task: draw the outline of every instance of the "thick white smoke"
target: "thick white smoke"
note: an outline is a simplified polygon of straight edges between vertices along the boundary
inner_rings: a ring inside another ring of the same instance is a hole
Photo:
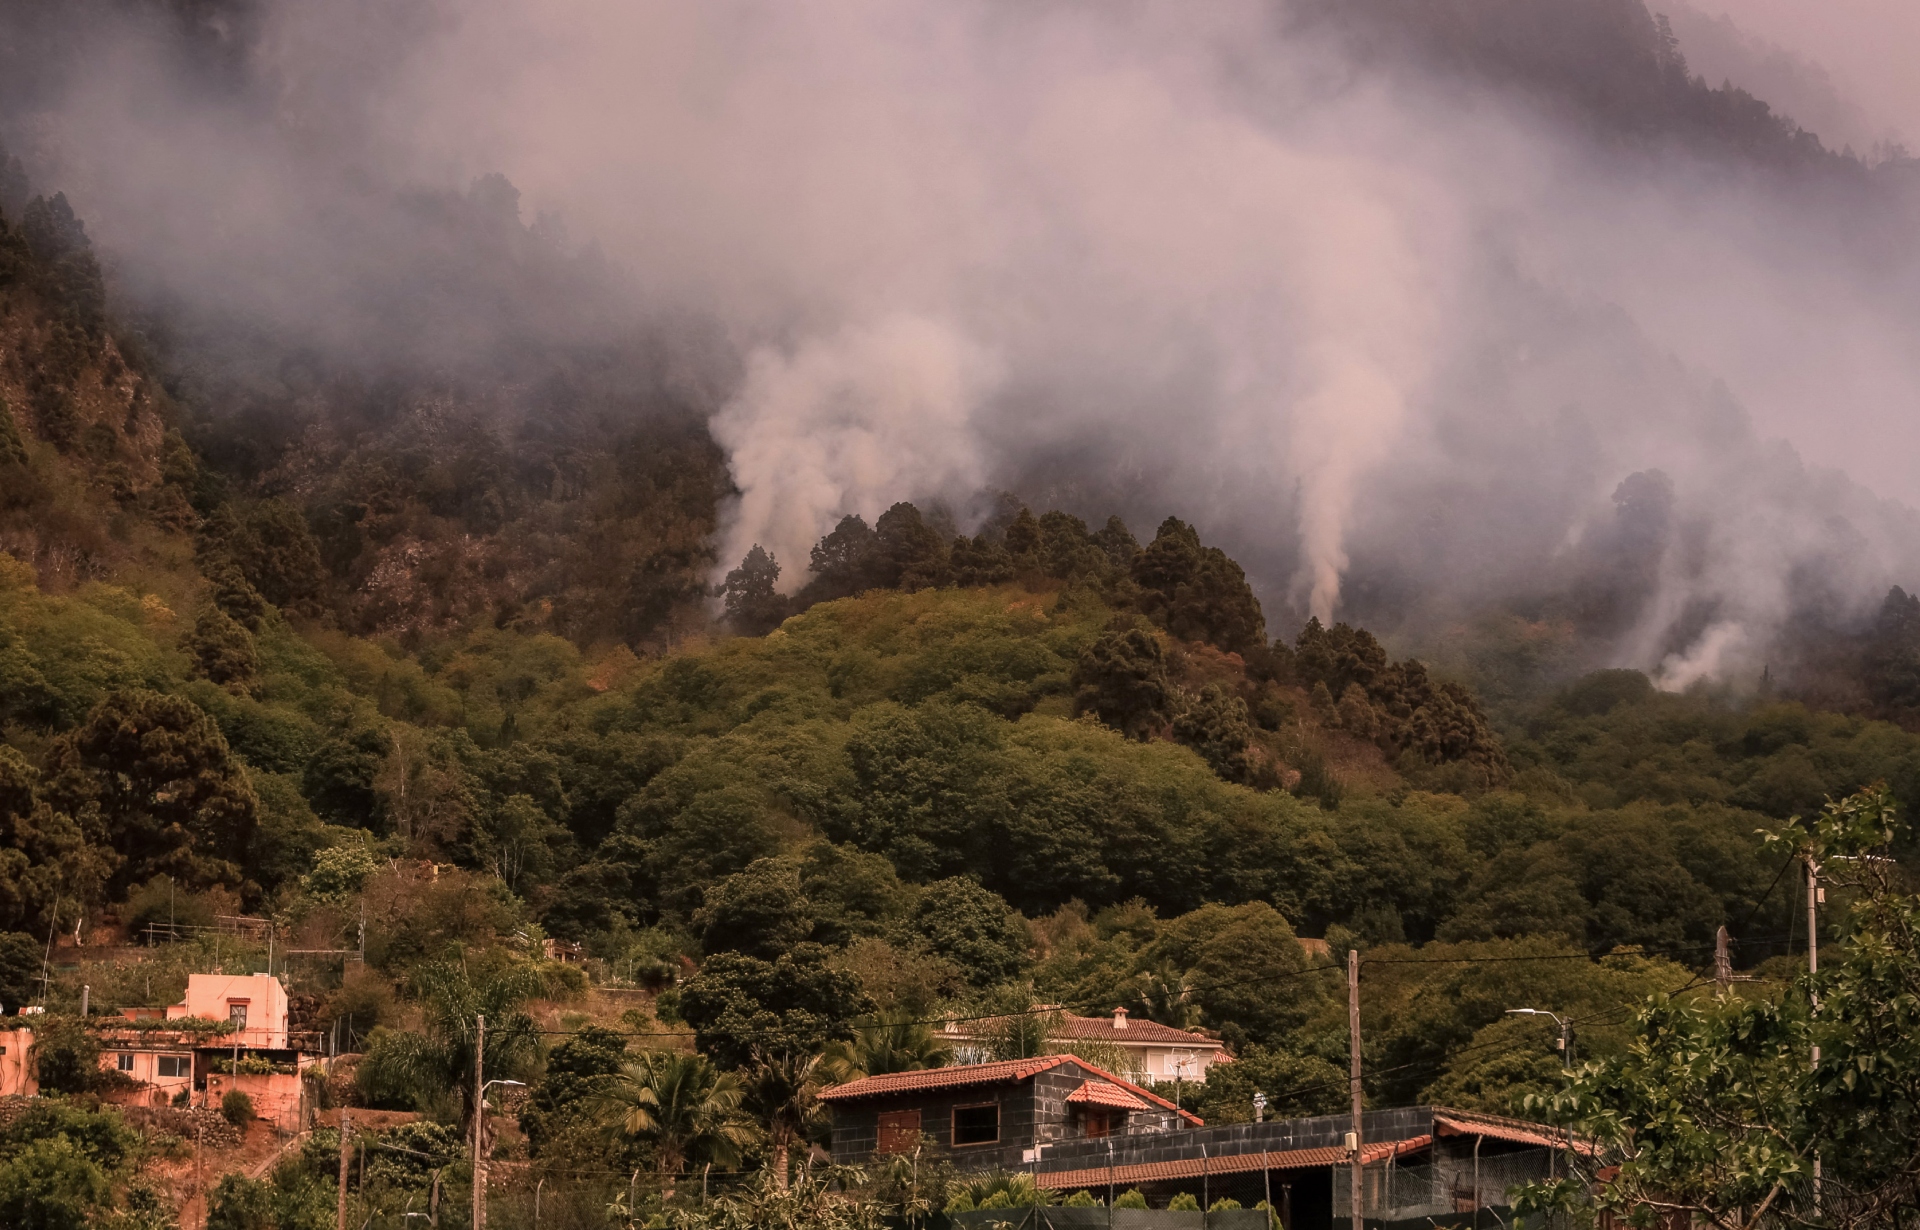
[[[1283,534],[1297,500],[1304,558],[1297,581],[1317,612],[1331,614],[1346,565],[1346,530],[1363,475],[1393,449],[1409,395],[1433,360],[1433,315],[1453,241],[1445,196],[1363,148],[1395,124],[1375,97],[1298,102],[1299,67],[1279,50],[1251,93],[1233,85],[1221,58],[1248,36],[1273,43],[1261,5],[1047,10],[834,0],[812,5],[628,5],[579,0],[556,7],[497,6],[467,15],[446,62],[453,74],[488,61],[500,70],[485,100],[438,82],[427,97],[480,104],[489,153],[531,194],[565,201],[620,257],[686,302],[729,319],[758,357],[717,423],[742,495],[723,549],[729,563],[756,541],[772,546],[795,584],[809,543],[848,511],[870,516],[898,498],[941,497],[957,505],[988,479],[1017,474],[1021,450],[1103,433],[1152,435],[1165,470],[1198,451],[1223,448],[1237,479],[1288,495],[1232,510],[1255,533]]]
[[[900,316],[807,342],[792,355],[767,346],[752,354],[743,386],[714,419],[714,436],[728,451],[741,494],[727,530],[722,559],[738,560],[757,542],[783,561],[782,587],[797,588],[809,550],[821,533],[843,514],[858,513],[871,522],[903,491],[964,499],[987,480],[974,418],[999,376],[993,358],[939,323]]]
[[[651,310],[716,320],[743,361],[713,420],[741,494],[720,545],[724,569],[756,541],[776,552],[788,587],[803,581],[807,546],[846,512],[872,516],[899,498],[959,505],[984,486],[1060,492],[1079,512],[1185,515],[1247,562],[1271,609],[1340,615],[1365,575],[1367,611],[1481,601],[1534,586],[1608,513],[1608,496],[1627,474],[1659,467],[1674,480],[1676,529],[1659,570],[1661,590],[1621,654],[1651,668],[1674,653],[1673,628],[1743,626],[1750,647],[1790,612],[1790,588],[1849,543],[1829,585],[1851,610],[1917,562],[1912,519],[1764,444],[1770,436],[1912,499],[1920,374],[1909,220],[1767,173],[1619,149],[1492,92],[1355,69],[1332,46],[1289,32],[1272,3],[951,3],[946,0],[475,0],[397,5],[314,0],[269,5],[251,91],[188,103],[130,40],[70,102],[35,121],[95,232],[176,284],[253,287],[248,300],[336,333],[343,284],[396,264],[389,251],[335,252],[308,222],[374,206],[371,185],[455,185],[497,169],[522,190],[526,216],[555,210],[627,272]],[[1671,678],[1738,655],[1726,633],[1673,661]]]

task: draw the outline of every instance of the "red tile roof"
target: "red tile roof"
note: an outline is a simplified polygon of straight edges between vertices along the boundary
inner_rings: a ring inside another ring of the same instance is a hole
[[[1177,1114],[1195,1126],[1203,1125],[1202,1119],[1149,1091],[1071,1055],[1064,1054],[981,1064],[961,1065],[866,1077],[819,1092],[818,1099],[829,1102],[985,1084],[1020,1082],[1064,1064],[1075,1064],[1090,1075]]]
[[[1591,1155],[1595,1149],[1591,1143],[1546,1126],[1508,1120],[1451,1114],[1435,1116],[1436,1131],[1444,1135],[1474,1135],[1511,1142],[1551,1148],[1571,1148]]]
[[[1265,1170],[1304,1169],[1348,1163],[1350,1155],[1340,1145],[1301,1150],[1249,1153],[1215,1158],[1182,1160],[1052,1172],[1040,1171],[1035,1178],[1040,1187],[1055,1190],[1090,1188],[1110,1183],[1130,1184],[1198,1178],[1204,1175],[1223,1175]],[[1431,1145],[1432,1136],[1424,1135],[1404,1140],[1363,1145],[1362,1164],[1374,1164],[1424,1150]]]
[[[1127,1044],[1168,1045],[1198,1049],[1224,1050],[1224,1042],[1199,1033],[1182,1030],[1149,1020],[1129,1017],[1124,1028],[1116,1029],[1112,1017],[1090,1017],[1062,1012],[1057,1026],[1049,1033],[1052,1038],[1071,1040],[1094,1040]],[[978,1037],[991,1033],[999,1022],[995,1018],[956,1023],[941,1031],[950,1036]]]
[[[1084,1082],[1066,1098],[1067,1103],[1103,1106],[1125,1110],[1143,1110],[1147,1108],[1145,1103],[1113,1085],[1103,1081],[1090,1080]]]
[[[1071,1057],[1054,1055],[1028,1059],[946,1067],[870,1076],[824,1090],[818,1096],[822,1102],[980,1084],[1023,1081],[1067,1061]]]

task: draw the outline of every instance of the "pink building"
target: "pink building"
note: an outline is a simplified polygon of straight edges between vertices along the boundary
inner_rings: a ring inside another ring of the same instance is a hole
[[[0,1096],[37,1096],[37,1082],[33,1075],[32,1054],[35,1036],[31,1028],[19,1027],[11,1030],[0,1030]]]
[[[209,1039],[202,1033],[180,1030],[117,1028],[95,1024],[96,1036],[101,1048],[100,1065],[104,1070],[115,1071],[137,1083],[135,1088],[116,1100],[163,1107],[170,1104],[184,1091],[190,1096],[196,1082],[197,1048],[205,1046]]]
[[[165,1106],[184,1094],[194,1104],[216,1106],[231,1089],[245,1092],[253,1101],[256,1115],[287,1131],[298,1131],[304,1105],[300,1071],[312,1061],[290,1045],[288,998],[279,980],[269,975],[192,974],[183,1002],[165,1008],[164,1022],[181,1022],[182,1028],[165,1028],[157,1010],[124,1009],[122,1023],[98,1025],[102,1068],[120,1072],[137,1084],[124,1099]],[[216,1034],[188,1026],[189,1021],[214,1021],[232,1024],[233,1031]]]
[[[224,1044],[269,1049],[285,1049],[288,1043],[288,999],[278,979],[266,974],[244,975],[192,974],[183,1002],[166,1008],[167,1019],[194,1018],[230,1021],[238,1033],[224,1037]]]

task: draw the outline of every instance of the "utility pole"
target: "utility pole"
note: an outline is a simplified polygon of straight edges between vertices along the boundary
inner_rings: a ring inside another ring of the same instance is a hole
[[[1715,979],[1719,995],[1724,997],[1730,990],[1732,975],[1729,947],[1729,937],[1726,927],[1723,925],[1717,928],[1715,944]]]
[[[474,1098],[473,1193],[472,1230],[485,1230],[483,1141],[484,1133],[484,1094],[483,1071],[484,1045],[484,1015],[476,1015],[476,1042]]]
[[[1819,865],[1809,850],[1805,860],[1807,876],[1807,913],[1808,963],[1810,980],[1818,973],[1817,940],[1817,907],[1823,894],[1818,885]],[[1822,1212],[1822,1159],[1816,1151],[1813,1161],[1813,1193],[1816,1218]],[[1820,1061],[1820,1049],[1816,1041],[1811,1048],[1811,1071],[1817,1074]],[[1819,1005],[1818,990],[1810,986],[1811,1011],[1817,1016]]]
[[[347,1202],[348,1180],[351,1153],[350,1138],[350,1123],[348,1110],[343,1106],[340,1112],[340,1151],[338,1177],[337,1230],[347,1230]]]
[[[1350,1085],[1352,1112],[1351,1149],[1351,1230],[1364,1230],[1362,1148],[1362,1059],[1360,1026],[1359,985],[1360,958],[1357,949],[1351,949],[1348,958],[1348,997],[1350,1036]]]

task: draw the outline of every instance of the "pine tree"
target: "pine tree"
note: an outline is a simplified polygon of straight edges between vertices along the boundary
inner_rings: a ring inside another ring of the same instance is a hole
[[[756,542],[737,567],[728,573],[723,584],[724,604],[727,619],[742,635],[761,636],[775,627],[787,616],[788,602],[774,587],[782,569],[774,557]]]

